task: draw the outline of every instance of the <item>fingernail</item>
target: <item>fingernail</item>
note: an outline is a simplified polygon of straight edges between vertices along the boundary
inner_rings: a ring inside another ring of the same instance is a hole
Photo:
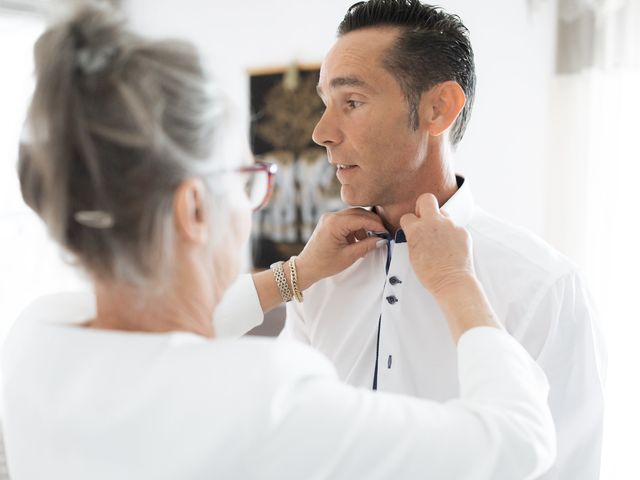
[[[387,241],[385,240],[380,240],[376,242],[376,247],[379,248],[386,245]]]

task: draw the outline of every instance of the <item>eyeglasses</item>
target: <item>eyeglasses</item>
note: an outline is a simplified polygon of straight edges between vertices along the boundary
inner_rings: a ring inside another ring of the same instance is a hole
[[[273,163],[263,162],[257,162],[254,164],[241,167],[232,171],[242,175],[242,182],[244,186],[247,197],[254,212],[259,211],[267,205],[272,195],[274,183],[274,178],[277,171],[277,165]]]
[[[277,171],[277,164],[266,162],[257,162],[254,164],[244,166],[229,170],[219,170],[208,173],[207,176],[212,175],[237,174],[253,211],[254,212],[259,211],[267,205],[272,195],[274,184],[274,178]]]

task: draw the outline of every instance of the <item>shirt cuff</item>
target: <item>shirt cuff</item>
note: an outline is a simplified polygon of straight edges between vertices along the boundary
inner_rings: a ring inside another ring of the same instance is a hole
[[[236,280],[227,290],[224,295],[214,314],[213,323],[216,337],[236,338],[243,335],[263,322],[264,316],[253,280],[252,274],[241,274]]]

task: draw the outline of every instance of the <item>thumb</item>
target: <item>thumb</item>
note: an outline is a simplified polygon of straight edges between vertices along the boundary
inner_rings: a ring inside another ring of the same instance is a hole
[[[350,257],[354,259],[354,261],[359,258],[363,257],[370,252],[378,248],[377,244],[381,239],[377,237],[371,237],[346,246],[345,249]]]
[[[400,226],[405,233],[409,230],[411,226],[418,221],[418,217],[415,214],[409,213],[403,215],[400,219]]]

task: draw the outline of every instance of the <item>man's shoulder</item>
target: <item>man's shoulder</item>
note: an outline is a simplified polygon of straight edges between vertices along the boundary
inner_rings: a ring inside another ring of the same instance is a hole
[[[524,271],[535,277],[543,277],[552,280],[575,272],[577,268],[572,261],[534,233],[525,228],[514,225],[499,218],[481,209],[477,209],[468,227],[473,239],[476,258],[479,263],[493,264],[505,268],[505,273],[509,271]]]
[[[491,304],[509,332],[535,357],[539,355],[548,339],[551,331],[557,328],[559,321],[563,326],[582,325],[590,318],[585,315],[575,318],[559,316],[565,301],[574,302],[577,297],[586,298],[583,293],[578,294],[577,289],[583,288],[577,267],[566,257],[532,232],[499,219],[481,210],[474,215],[469,227],[473,240],[476,271]]]

